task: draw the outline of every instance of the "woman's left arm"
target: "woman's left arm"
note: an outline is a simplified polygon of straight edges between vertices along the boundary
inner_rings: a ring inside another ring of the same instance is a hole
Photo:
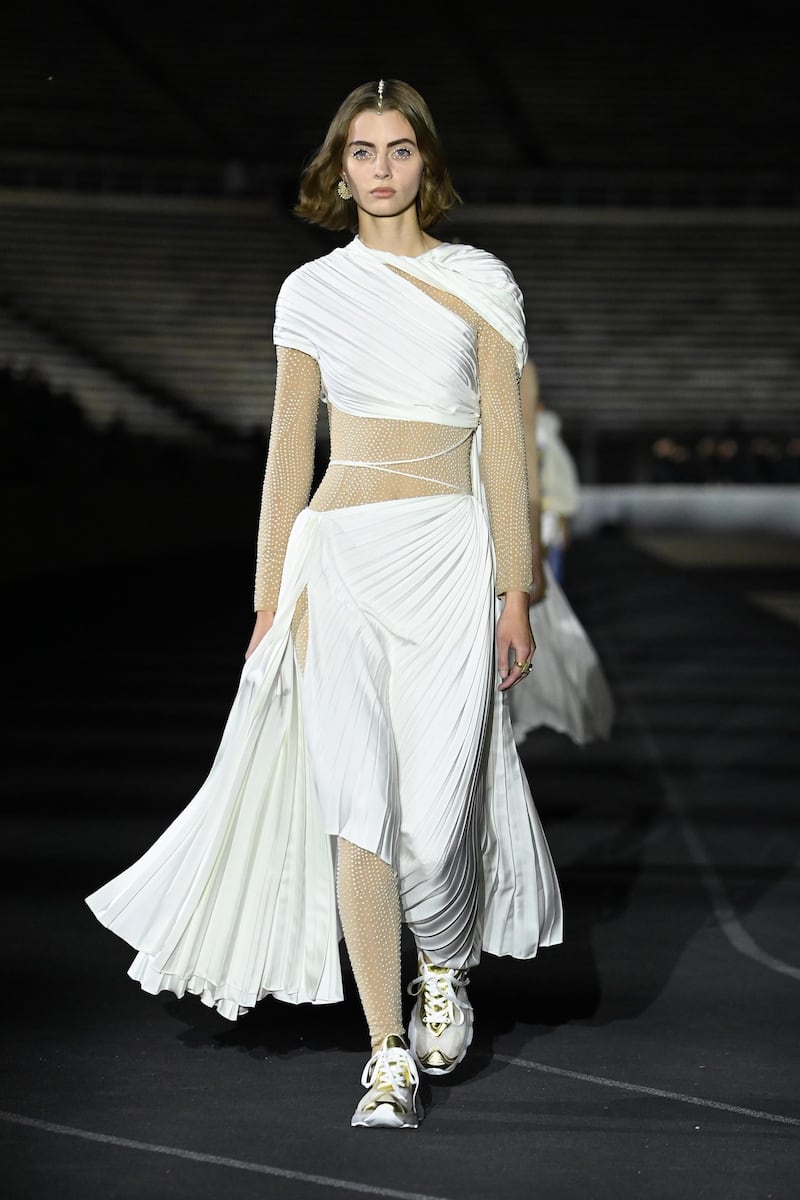
[[[517,664],[529,664],[536,649],[529,618],[531,588],[531,544],[525,442],[519,388],[519,374],[513,347],[492,327],[482,321],[478,331],[478,358],[481,404],[482,441],[480,467],[495,550],[497,593],[505,599],[497,627],[498,670],[501,677],[500,690],[509,690],[528,672]]]
[[[537,604],[544,598],[546,589],[541,541],[541,484],[539,466],[539,451],[537,443],[537,412],[539,395],[538,374],[533,360],[529,357],[522,368],[519,385],[526,453],[526,463],[529,498],[529,519],[532,549],[532,583],[531,604]]]

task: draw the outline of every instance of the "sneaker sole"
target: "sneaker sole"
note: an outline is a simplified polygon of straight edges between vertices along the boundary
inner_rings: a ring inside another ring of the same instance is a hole
[[[424,1058],[418,1053],[416,1045],[416,1024],[412,1021],[409,1032],[409,1040],[410,1048],[421,1070],[428,1075],[439,1076],[452,1073],[465,1057],[473,1039],[474,1011],[471,1007],[463,1010],[467,1029],[463,1044],[459,1054],[453,1063],[445,1067],[427,1066]]]
[[[400,1115],[389,1104],[380,1104],[373,1111],[366,1113],[355,1113],[351,1120],[351,1127],[403,1129],[412,1129],[417,1128],[424,1115],[421,1104],[417,1102],[416,1110],[404,1116]]]

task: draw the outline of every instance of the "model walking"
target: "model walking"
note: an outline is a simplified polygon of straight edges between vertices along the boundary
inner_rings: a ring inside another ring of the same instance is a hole
[[[327,229],[358,231],[350,242],[292,272],[279,291],[274,329],[278,371],[260,524],[254,629],[238,691],[211,771],[199,793],[144,856],[87,900],[100,920],[139,950],[129,973],[148,991],[193,992],[232,1020],[268,993],[292,1002],[332,1002],[342,999],[339,939],[343,932],[372,1045],[352,1125],[409,1128],[419,1123],[418,1071],[447,1074],[463,1059],[472,1038],[473,1015],[466,988],[481,951],[524,958],[561,940],[561,901],[551,857],[511,735],[504,696],[526,680],[535,646],[529,622],[531,549],[519,378],[527,351],[521,294],[508,268],[485,250],[438,241],[428,232],[458,200],[427,104],[409,84],[383,80],[358,87],[343,102],[302,179],[296,215]],[[408,924],[418,948],[418,973],[408,987],[417,1000],[406,1032],[401,977],[401,922]],[[329,407],[331,463],[309,503],[319,400]]]
[[[561,517],[577,510],[579,498],[576,474],[565,445],[560,453],[553,431],[556,418],[541,404],[536,366],[529,357],[521,370],[520,391],[530,495],[530,516],[534,580],[539,584],[531,598],[538,639],[536,671],[526,687],[515,689],[507,700],[516,743],[521,744],[532,730],[546,726],[566,735],[579,746],[610,736],[615,716],[615,703],[600,657],[562,588],[563,574],[553,556],[553,531]]]

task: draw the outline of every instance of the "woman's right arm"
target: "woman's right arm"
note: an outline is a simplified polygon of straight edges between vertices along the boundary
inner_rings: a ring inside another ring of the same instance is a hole
[[[276,386],[258,532],[254,603],[256,622],[245,657],[249,657],[271,626],[277,604],[284,559],[292,527],[298,515],[308,504],[313,480],[317,425],[321,384],[319,365],[312,356],[293,348],[278,346]]]

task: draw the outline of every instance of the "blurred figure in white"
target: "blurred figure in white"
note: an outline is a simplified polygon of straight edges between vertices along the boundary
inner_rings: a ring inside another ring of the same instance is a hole
[[[528,359],[523,369],[520,386],[527,441],[538,449],[538,484],[540,499],[540,530],[542,550],[554,576],[563,589],[565,582],[565,560],[571,532],[570,521],[580,505],[580,487],[577,469],[573,457],[561,435],[561,418],[542,403],[536,369],[532,360]]]
[[[569,537],[569,521],[580,501],[578,477],[569,452],[560,437],[560,420],[540,403],[536,366],[530,358],[525,363],[520,380],[530,498],[531,536],[534,556],[533,575],[537,585],[531,595],[537,646],[535,662],[525,688],[514,688],[506,696],[516,743],[520,744],[531,730],[545,726],[565,734],[578,745],[609,737],[614,718],[614,702],[600,659],[586,632],[569,603],[562,588],[563,552]],[[561,537],[561,542],[554,558],[551,553]]]

